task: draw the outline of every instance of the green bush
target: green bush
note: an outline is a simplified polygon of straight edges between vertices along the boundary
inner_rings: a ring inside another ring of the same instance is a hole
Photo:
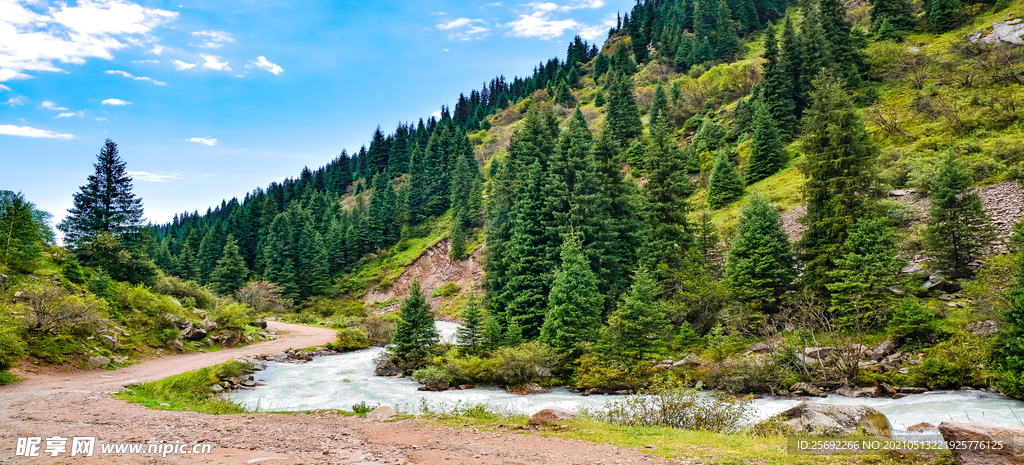
[[[963,386],[985,387],[991,384],[991,374],[985,369],[989,364],[991,354],[988,346],[983,338],[966,332],[961,332],[946,340],[932,348],[921,365],[914,368],[920,379],[919,384],[925,384],[933,389],[942,388],[957,388]]]
[[[743,394],[765,392],[774,392],[784,388],[795,377],[795,371],[789,366],[777,360],[766,360],[760,363],[744,358],[731,366],[711,370],[709,374],[708,385],[715,389],[735,394]]]
[[[449,352],[448,356],[442,361],[441,366],[451,377],[455,381],[459,383],[478,384],[490,383],[493,382],[493,373],[497,366],[498,360],[493,358],[483,358],[474,355],[464,356],[453,356],[454,352]]]
[[[376,409],[379,406],[373,405],[369,405],[364,401],[359,403],[352,406],[352,412],[359,414],[364,415]]]
[[[249,312],[249,308],[241,304],[230,304],[230,305],[219,307],[213,313],[213,319],[221,329],[226,329],[236,331],[242,331],[245,325],[249,323],[251,319]]]
[[[21,335],[14,327],[0,327],[0,371],[5,371],[14,366],[26,353],[26,344]]]
[[[446,371],[436,366],[431,365],[417,370],[412,373],[411,377],[418,382],[425,384],[433,382],[441,382],[450,383],[453,381],[453,377]]]
[[[373,315],[362,319],[358,326],[368,338],[372,346],[382,347],[390,344],[396,330],[396,322],[398,318],[397,312],[387,314]]]
[[[446,282],[446,283],[434,290],[431,297],[440,297],[449,298],[456,295],[461,291],[461,287],[457,283],[453,282]]]
[[[560,357],[548,346],[535,340],[513,347],[504,347],[498,350],[494,356],[498,361],[494,374],[499,383],[515,386],[537,381],[550,376],[551,372],[560,362]]]
[[[607,423],[626,426],[653,427],[661,426],[681,429],[720,432],[736,431],[750,419],[754,413],[749,399],[735,401],[721,394],[707,395],[696,389],[690,389],[677,382],[669,381],[659,381],[651,388],[640,393],[645,395],[627,396],[621,400],[609,403],[605,409],[597,412],[586,412],[588,416]]]
[[[7,371],[0,370],[0,386],[8,384],[19,381],[19,379],[13,374]]]
[[[896,343],[903,344],[914,342],[920,343],[927,340],[935,333],[936,327],[935,316],[930,310],[910,297],[901,301],[893,310],[889,326],[889,334]]]
[[[337,332],[337,339],[333,346],[338,350],[347,351],[365,349],[371,346],[370,341],[364,332],[355,328],[343,328]]]

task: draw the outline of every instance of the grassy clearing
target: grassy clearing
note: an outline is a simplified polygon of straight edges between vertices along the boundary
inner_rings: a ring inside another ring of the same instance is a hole
[[[210,387],[225,378],[240,376],[252,368],[250,363],[237,360],[232,360],[220,364],[172,376],[156,381],[129,387],[129,392],[117,394],[115,397],[128,402],[141,404],[149,408],[165,410],[186,410],[214,414],[227,414],[244,413],[248,411],[236,402],[222,397],[210,397]]]

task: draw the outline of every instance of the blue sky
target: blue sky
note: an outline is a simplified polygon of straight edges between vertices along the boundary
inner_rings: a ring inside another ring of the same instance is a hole
[[[496,75],[527,75],[538,62],[554,56],[564,57],[567,41],[577,34],[602,44],[617,10],[628,11],[633,0],[558,0],[554,2],[354,1],[172,1],[86,0],[64,3],[41,0],[0,0],[0,189],[18,191],[59,220],[71,205],[72,194],[85,182],[105,137],[115,140],[135,179],[135,192],[143,198],[148,220],[166,222],[177,212],[199,210],[297,173],[305,166],[323,166],[345,148],[359,150],[379,123],[388,132],[399,122],[425,117]]]

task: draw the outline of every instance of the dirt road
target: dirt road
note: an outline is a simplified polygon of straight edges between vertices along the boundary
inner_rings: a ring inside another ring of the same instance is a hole
[[[17,373],[26,381],[0,387],[0,463],[79,464],[283,464],[597,464],[662,463],[635,451],[581,442],[519,434],[480,432],[474,430],[421,427],[406,421],[379,423],[331,413],[211,415],[192,412],[157,411],[111,398],[108,393],[123,386],[153,380],[239,357],[323,344],[336,338],[334,330],[270,322],[270,328],[282,337],[241,348],[205,353],[170,355],[117,370],[63,371],[42,368],[36,373]],[[39,458],[16,457],[17,438],[96,437],[93,457],[71,457],[72,441],[66,443],[67,450],[52,458],[44,452],[47,442],[42,440]],[[211,446],[209,454],[170,453],[165,456],[148,454],[102,453],[103,444],[141,444],[144,451],[152,444],[169,445],[185,443],[189,452],[195,444]]]

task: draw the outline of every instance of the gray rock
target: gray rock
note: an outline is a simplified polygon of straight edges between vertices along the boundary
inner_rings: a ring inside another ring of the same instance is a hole
[[[826,397],[827,395],[824,391],[808,383],[804,382],[800,382],[793,385],[789,390],[795,395],[804,395],[822,397]]]
[[[970,42],[975,43],[979,42],[986,43],[993,43],[997,42],[1008,43],[1018,45],[1024,45],[1024,41],[1021,37],[1024,33],[1024,22],[1020,19],[1014,19],[1006,21],[998,22],[991,25],[991,31],[986,32],[987,28],[976,32],[966,37]]]
[[[111,359],[101,356],[89,356],[89,364],[92,366],[101,367],[105,367],[111,363]]]
[[[207,319],[204,318],[202,322],[204,329],[209,332],[210,331],[216,330],[218,326],[216,323],[211,320]]]
[[[219,393],[224,392],[224,388],[220,385],[219,384],[215,384],[211,386],[211,391],[216,394]]]
[[[894,341],[889,340],[885,340],[877,345],[872,351],[876,356],[881,357],[885,357],[892,353],[897,347]]]
[[[890,196],[897,197],[901,197],[909,195],[915,193],[915,189],[902,189],[898,190],[894,190],[890,192],[889,193]]]
[[[843,405],[816,403],[804,401],[798,405],[773,417],[781,421],[798,433],[832,435],[855,434],[862,430],[866,434],[877,436],[892,437],[890,421],[883,414],[872,408],[862,405]]]
[[[431,391],[439,392],[448,390],[450,386],[447,381],[439,380],[430,380],[425,383],[426,390]]]
[[[256,381],[249,379],[244,379],[239,382],[240,385],[247,387],[254,387],[257,385]]]
[[[862,397],[878,397],[878,387],[857,388],[844,386],[836,390],[837,394],[847,397],[855,398]]]
[[[930,291],[933,290],[943,290],[946,286],[946,278],[940,274],[934,273],[928,277],[928,280],[922,285],[923,289]]]
[[[226,348],[234,346],[245,342],[245,337],[243,333],[227,330],[221,330],[221,342],[222,346]]]
[[[131,336],[131,335],[122,328],[118,326],[114,326],[113,328],[113,332],[119,335],[119,336],[127,338]]]
[[[771,352],[774,348],[769,344],[761,342],[760,343],[756,343],[748,347],[748,351],[754,353],[764,353]]]
[[[980,448],[950,448],[956,465],[1019,465],[1024,464],[1024,435],[1024,428],[1003,426],[981,423],[941,422],[938,426],[939,431],[945,441],[967,444],[996,444],[1002,441],[1002,446],[999,450],[994,447]]]
[[[4,274],[0,274],[0,287],[2,287],[2,290],[7,290],[9,287],[9,278],[8,276]]]
[[[167,341],[166,345],[170,348],[177,351],[182,351],[184,348],[182,342],[177,339],[171,339]]]
[[[928,391],[926,388],[918,387],[914,387],[904,386],[899,389],[899,392],[903,394],[922,394]]]
[[[996,322],[992,320],[986,320],[971,323],[966,326],[966,329],[973,334],[982,337],[989,337],[994,335],[999,332],[999,328]]]
[[[267,321],[265,320],[259,319],[250,324],[255,327],[257,327],[263,329],[267,329]]]
[[[536,424],[557,423],[571,420],[575,418],[575,413],[566,409],[558,407],[546,407],[530,416],[530,422]]]
[[[400,376],[404,374],[393,362],[389,361],[377,366],[374,371],[374,376]]]
[[[116,351],[119,345],[116,338],[109,335],[102,335],[100,337],[105,346],[111,351]]]
[[[280,363],[286,362],[288,359],[288,355],[282,351],[278,353],[270,354],[266,356],[267,360]]]
[[[370,412],[366,416],[367,419],[373,421],[385,421],[394,417],[399,414],[395,410],[388,406],[381,406]]]
[[[16,291],[13,296],[15,300],[23,300],[27,299],[26,294],[24,291]]]
[[[515,395],[526,395],[547,394],[551,392],[536,383],[528,383],[528,384],[521,386],[516,387],[510,391]]]
[[[822,359],[826,358],[837,349],[834,347],[808,347],[803,350],[805,355],[816,359],[820,358]]]
[[[670,366],[673,368],[677,368],[682,367],[693,364],[698,365],[703,365],[701,358],[693,354],[689,354],[681,360],[677,361]]]

